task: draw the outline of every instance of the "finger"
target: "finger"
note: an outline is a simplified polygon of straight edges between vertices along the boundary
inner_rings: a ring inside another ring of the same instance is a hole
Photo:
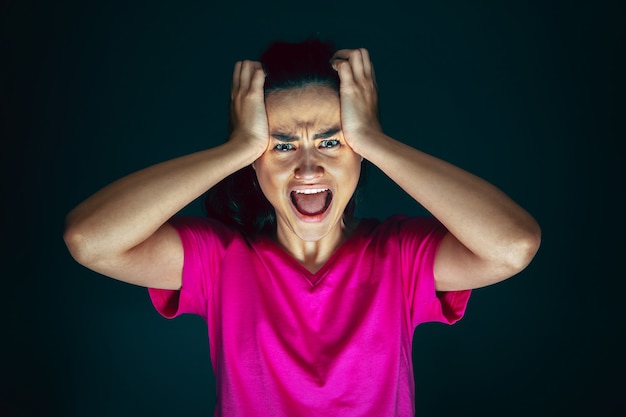
[[[250,82],[254,68],[253,62],[249,60],[243,60],[242,64],[240,76],[240,90],[247,91],[250,87]]]
[[[333,55],[330,60],[331,65],[338,73],[341,81],[343,85],[350,83],[354,81],[354,75],[352,71],[352,67],[349,59],[353,49],[342,49],[336,51]]]
[[[365,76],[364,71],[363,57],[362,54],[361,49],[356,49],[351,52],[348,61],[350,62],[354,76],[357,81],[363,80]]]
[[[256,73],[260,72],[264,74],[264,71],[261,63],[257,61],[248,61],[248,60],[243,63],[242,67],[241,80],[241,86],[245,91],[249,91],[253,87],[252,85],[253,79]]]
[[[373,63],[370,62],[371,73],[371,77],[375,87],[378,92],[378,86],[375,74],[375,69]]]
[[[344,49],[336,51],[331,60],[344,60],[349,62],[355,79],[357,81],[363,80],[365,78],[371,76],[371,69],[365,64],[369,64],[369,55],[366,49],[362,48],[357,49]],[[363,54],[365,51],[365,57]]]
[[[338,72],[340,80],[340,89],[345,91],[345,87],[351,87],[354,83],[354,76],[351,65],[350,65],[349,61],[345,60],[335,60],[333,64],[333,68]]]
[[[242,65],[241,61],[237,61],[234,66],[232,81],[231,98],[235,91],[239,90],[240,83],[241,63]]]
[[[348,61],[350,50],[348,49],[343,49],[335,52],[329,61],[332,67],[337,71],[338,71],[338,66],[340,62],[344,61]]]
[[[263,91],[264,86],[265,78],[266,77],[265,72],[261,65],[259,63],[259,66],[255,68],[252,78],[251,85],[251,89],[254,90],[259,90]]]
[[[360,48],[361,56],[362,56],[363,68],[364,73],[366,77],[373,77],[373,65],[371,61],[370,55],[368,50],[364,48]]]
[[[348,60],[351,52],[354,51],[351,49],[340,49],[335,52],[331,58],[331,61],[338,59]]]

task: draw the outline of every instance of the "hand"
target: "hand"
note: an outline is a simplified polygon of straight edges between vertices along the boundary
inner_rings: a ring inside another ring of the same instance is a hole
[[[379,120],[377,92],[377,86],[372,62],[366,49],[348,49],[338,50],[331,59],[332,66],[338,72],[340,79],[340,99],[342,128],[344,137],[349,146],[359,154],[358,148],[367,145],[367,140],[382,131]]]
[[[267,149],[269,142],[269,130],[264,98],[264,90],[265,74],[260,62],[247,60],[236,62],[233,73],[230,113],[231,133],[230,140],[243,141],[244,145],[256,153],[257,158]]]

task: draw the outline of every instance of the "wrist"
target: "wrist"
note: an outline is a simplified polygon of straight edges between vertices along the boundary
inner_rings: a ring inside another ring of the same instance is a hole
[[[264,153],[256,147],[251,145],[247,142],[238,137],[231,135],[228,141],[227,141],[220,146],[224,155],[231,161],[237,165],[239,169],[251,164],[259,158]]]
[[[352,140],[346,139],[347,143],[351,147],[353,151],[360,155],[364,158],[370,160],[370,156],[376,153],[378,148],[383,145],[384,142],[390,139],[382,131],[371,129],[372,130],[358,132],[350,137],[358,138],[358,140]]]
[[[235,152],[239,153],[245,158],[250,160],[250,164],[257,159],[267,150],[268,138],[259,139],[249,132],[246,132],[235,130],[231,134],[226,144]]]

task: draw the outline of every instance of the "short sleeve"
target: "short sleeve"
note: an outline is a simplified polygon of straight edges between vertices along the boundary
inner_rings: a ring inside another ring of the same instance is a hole
[[[448,324],[452,324],[463,318],[472,290],[441,292],[435,290],[434,265],[436,255],[440,244],[447,231],[445,227],[436,219],[431,217],[418,217],[416,218],[404,218],[398,225],[405,294],[410,308],[410,317],[413,328],[422,323],[429,322],[440,322]]]
[[[206,218],[187,216],[180,216],[169,220],[177,231],[182,243],[184,254],[184,261],[182,275],[182,286],[180,290],[168,290],[149,288],[149,295],[156,310],[163,316],[167,318],[173,318],[183,314],[195,314],[207,319],[207,308],[214,280],[218,275],[222,259],[232,239],[234,232],[215,220]]]

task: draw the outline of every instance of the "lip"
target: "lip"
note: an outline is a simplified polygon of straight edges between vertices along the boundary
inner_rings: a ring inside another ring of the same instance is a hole
[[[334,189],[330,185],[324,184],[306,184],[304,185],[299,185],[292,187],[288,190],[287,197],[290,206],[296,217],[301,221],[307,223],[320,223],[328,217],[334,203]],[[305,215],[299,212],[293,203],[291,196],[292,192],[298,192],[315,191],[318,190],[328,190],[333,197],[327,209],[322,213],[313,216]]]

